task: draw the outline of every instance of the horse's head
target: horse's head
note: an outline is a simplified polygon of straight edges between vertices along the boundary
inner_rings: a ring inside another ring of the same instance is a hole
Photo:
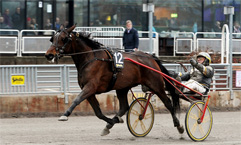
[[[77,25],[73,25],[73,26],[67,29],[63,29],[58,31],[50,40],[52,43],[52,44],[45,54],[45,56],[47,59],[48,60],[54,62],[54,60],[61,58],[64,55],[62,54],[66,54],[71,53],[71,47],[72,39],[73,35],[71,33],[74,29],[76,26]]]

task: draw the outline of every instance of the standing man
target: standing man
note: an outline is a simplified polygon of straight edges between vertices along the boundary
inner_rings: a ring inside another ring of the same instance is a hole
[[[139,40],[138,33],[136,29],[132,27],[132,22],[129,20],[127,20],[126,23],[126,29],[123,36],[123,45],[125,49],[125,52],[133,52],[137,50],[139,45]]]
[[[59,17],[56,17],[55,28],[55,30],[60,30],[60,24],[61,26],[60,21]]]
[[[13,28],[20,30],[24,29],[23,28],[23,21],[22,21],[20,13],[21,11],[20,7],[17,7],[15,12],[12,16]]]

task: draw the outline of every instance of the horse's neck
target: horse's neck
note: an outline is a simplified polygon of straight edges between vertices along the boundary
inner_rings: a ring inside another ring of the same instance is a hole
[[[80,73],[81,70],[82,72],[81,68],[82,70],[84,64],[85,65],[89,61],[93,59],[94,59],[94,55],[93,52],[91,52],[92,49],[88,47],[83,45],[84,46],[78,47],[77,46],[77,50],[76,48],[74,53],[83,53],[81,54],[72,55],[72,58],[79,73]]]

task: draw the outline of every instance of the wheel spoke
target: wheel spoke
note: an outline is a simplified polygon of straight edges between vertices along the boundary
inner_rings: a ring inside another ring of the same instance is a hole
[[[139,121],[139,118],[137,118],[133,124],[133,126],[132,124],[134,131],[137,126]]]
[[[203,123],[209,122],[210,120],[209,116],[205,116],[202,122]]]
[[[147,119],[152,117],[152,113],[148,113],[147,115],[146,113],[144,119]]]
[[[142,130],[145,132],[146,130],[146,128],[143,122],[142,121],[141,119],[140,121]]]
[[[194,134],[196,130],[198,123],[196,122],[193,126],[191,130],[192,134]]]
[[[131,110],[131,114],[138,116],[140,115],[139,112],[133,109]]]
[[[199,124],[199,129],[202,135],[204,136],[205,134],[203,128],[201,124]]]
[[[192,113],[190,113],[190,118],[195,119],[193,120],[198,120],[199,119],[196,114]]]

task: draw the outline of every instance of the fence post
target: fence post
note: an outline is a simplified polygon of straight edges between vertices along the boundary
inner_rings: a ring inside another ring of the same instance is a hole
[[[18,34],[18,38],[17,43],[18,41],[17,46],[18,46],[17,49],[17,57],[22,57],[21,48],[22,32],[21,30]]]
[[[67,85],[66,84],[66,80],[68,76],[67,71],[67,67],[68,66],[64,65],[63,76],[63,86],[64,92],[65,104],[68,104],[68,97],[66,89]]]
[[[233,78],[232,63],[232,48],[233,50],[232,46],[233,48],[232,43],[232,37],[233,27],[233,23],[234,7],[232,6],[225,6],[224,9],[224,15],[229,15],[229,33],[230,31],[229,36],[229,61],[230,66],[229,68],[230,72],[229,76],[230,75],[229,82],[230,94],[232,100],[233,98]]]

